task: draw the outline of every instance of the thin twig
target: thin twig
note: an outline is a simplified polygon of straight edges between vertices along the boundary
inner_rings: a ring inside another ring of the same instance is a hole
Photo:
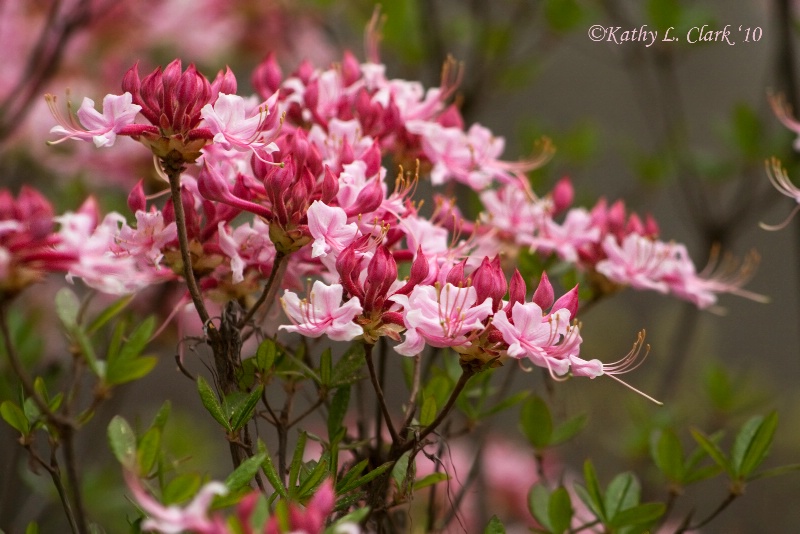
[[[242,329],[253,317],[262,305],[266,304],[264,311],[265,316],[269,312],[274,301],[288,263],[288,256],[279,251],[276,254],[268,280],[258,300],[241,320],[237,326]]]
[[[380,409],[386,422],[386,425],[392,438],[394,445],[400,444],[401,440],[392,422],[383,392],[378,379],[372,356],[372,351],[373,345],[368,343],[364,343],[365,357],[371,381],[376,394]],[[376,434],[380,434],[381,430],[379,427],[375,429]]]
[[[397,457],[412,449],[420,443],[432,432],[436,429],[447,416],[470,378],[476,374],[476,369],[470,366],[462,366],[462,373],[445,405],[437,416],[432,422],[413,437],[399,447],[396,452]]]
[[[177,162],[182,160],[180,155],[176,156],[176,161],[172,161],[169,156],[162,161],[164,171],[169,179],[180,251],[183,264],[183,272],[188,290],[203,325],[208,327],[208,333],[215,337],[217,333],[215,326],[210,322],[210,316],[206,308],[193,271],[191,255],[186,225],[185,213],[181,196],[181,185],[180,178],[183,168],[182,164]]]
[[[421,378],[421,358],[420,354],[414,355],[414,357],[412,382],[408,405],[405,412],[403,424],[400,429],[404,429],[408,428],[412,421],[416,411],[418,393],[419,393]]]
[[[68,497],[68,493],[61,479],[60,472],[55,454],[55,448],[51,449],[51,463],[45,462],[31,446],[26,446],[26,448],[33,459],[47,471],[51,478],[55,486],[60,499],[72,532],[74,534],[79,534],[82,532],[79,528]]]
[[[731,503],[740,495],[731,491],[728,495],[712,513],[703,520],[694,525],[688,526],[676,532],[676,534],[681,534],[686,531],[698,530],[703,527],[715,518],[731,504]]]

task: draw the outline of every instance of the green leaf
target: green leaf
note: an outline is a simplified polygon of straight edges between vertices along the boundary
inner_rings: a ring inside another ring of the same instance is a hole
[[[300,471],[303,464],[303,457],[308,434],[305,432],[301,432],[298,439],[294,452],[290,466],[288,487],[290,496],[296,497],[296,487]]]
[[[231,431],[231,427],[227,417],[215,394],[209,385],[202,376],[198,376],[197,385],[201,400],[201,401],[207,410],[218,423],[223,426],[226,430]]]
[[[550,526],[550,530],[555,534],[560,534],[567,530],[570,526],[574,512],[571,503],[571,499],[568,492],[565,487],[560,486],[549,496],[548,515]]]
[[[340,478],[336,485],[336,494],[339,495],[351,490],[357,487],[357,485],[351,485],[352,482],[355,481],[368,465],[368,460],[365,459],[350,468],[344,476]]]
[[[80,309],[80,302],[76,294],[70,289],[65,287],[59,290],[55,297],[55,306],[57,315],[69,333],[77,327],[77,319]]]
[[[325,386],[329,386],[331,382],[332,372],[332,353],[330,348],[326,348],[322,353],[320,357],[320,373],[319,371],[321,385]]]
[[[125,296],[115,301],[107,307],[90,323],[86,329],[86,332],[89,336],[101,328],[109,321],[121,312],[130,303],[134,296],[133,294],[131,295]]]
[[[422,406],[420,412],[420,423],[423,427],[427,427],[429,425],[435,420],[437,413],[437,408],[435,396],[424,396]]]
[[[678,436],[670,429],[665,429],[659,434],[654,434],[651,440],[651,454],[656,465],[668,480],[675,482],[683,482],[684,469],[683,450]]]
[[[169,417],[171,410],[171,404],[169,400],[165,400],[161,407],[159,409],[155,416],[151,427],[158,428],[163,431]]]
[[[105,374],[105,382],[110,385],[117,385],[133,381],[142,378],[152,371],[158,361],[157,357],[149,356],[129,359],[124,359],[120,358],[108,363]]]
[[[731,462],[734,472],[739,476],[742,463],[747,452],[750,447],[753,440],[765,417],[759,415],[751,418],[742,427],[735,438],[731,453]]]
[[[231,426],[233,431],[239,430],[246,425],[251,418],[260,399],[263,392],[264,386],[261,383],[248,394],[244,402],[238,405],[234,411],[231,418]]]
[[[531,445],[536,449],[541,449],[546,447],[551,444],[553,428],[552,418],[548,406],[540,396],[531,396],[523,405],[520,416],[520,422],[523,433],[526,437]]]
[[[134,469],[136,460],[136,437],[133,430],[125,419],[120,416],[113,417],[108,426],[107,433],[111,450],[119,462],[127,469]]]
[[[263,442],[259,439],[258,444],[258,451],[265,454],[264,460],[262,462],[261,467],[265,475],[275,491],[284,499],[288,496],[286,489],[272,461],[271,457],[267,451]]]
[[[27,525],[25,532],[25,534],[39,534],[39,529],[38,525],[34,520]]]
[[[342,495],[371,482],[389,470],[393,466],[392,462],[387,462],[384,464],[380,465],[362,477],[357,478],[348,476],[343,477],[340,485],[336,487],[336,495]],[[363,471],[366,464],[360,468],[362,461],[351,470],[359,473]],[[408,466],[408,456],[403,454],[406,460],[406,466]],[[394,470],[392,470],[392,475],[394,478]]]
[[[665,513],[667,506],[663,503],[643,503],[623,510],[616,514],[609,523],[610,526],[620,528],[630,526],[646,524],[655,521]]]
[[[0,414],[5,421],[12,427],[20,432],[23,436],[27,436],[30,431],[30,424],[22,409],[13,402],[8,400],[0,404]]]
[[[336,387],[353,383],[361,379],[361,370],[365,364],[365,355],[363,345],[360,341],[355,341],[350,347],[342,356],[333,368],[330,387]]]
[[[316,464],[316,465],[309,475],[302,481],[298,490],[297,494],[300,499],[310,498],[315,493],[317,489],[322,483],[329,473],[328,465],[329,467],[328,460],[322,460]]]
[[[777,412],[773,411],[761,422],[742,460],[738,471],[740,476],[747,479],[762,462],[766,456],[772,443],[778,420]]]
[[[600,488],[596,473],[591,460],[587,459],[584,464],[584,477],[586,485],[586,489],[587,493],[590,498],[590,502],[585,503],[596,512],[599,518],[605,520],[607,517],[602,492]]]
[[[550,503],[550,493],[546,486],[540,483],[536,483],[530,490],[528,496],[528,506],[532,516],[548,531],[554,530],[551,524],[549,511]]]
[[[132,359],[140,355],[149,341],[155,326],[155,316],[150,316],[144,321],[128,335],[126,340],[123,344],[118,356],[119,360],[125,360]]]
[[[640,496],[640,487],[638,482],[632,473],[626,472],[618,475],[609,483],[604,496],[604,510],[610,520],[614,519],[620,511],[627,509],[638,504]]]
[[[412,487],[412,491],[417,491],[422,489],[436,484],[443,481],[448,480],[450,478],[448,474],[443,472],[435,472],[415,481]]]
[[[278,353],[278,349],[275,341],[269,338],[265,338],[260,344],[257,350],[256,356],[257,368],[263,372],[270,370],[273,366]]]
[[[137,447],[136,453],[138,468],[139,477],[145,478],[149,475],[159,455],[161,442],[161,430],[157,427],[153,427],[148,430],[141,438]]]
[[[579,433],[583,429],[589,419],[585,414],[581,414],[570,419],[560,424],[554,428],[550,440],[550,445],[558,445],[567,441]]]
[[[396,484],[398,489],[402,489],[409,470],[409,463],[410,453],[406,452],[399,458],[392,469],[391,475]]]
[[[106,373],[106,366],[105,362],[98,361],[94,351],[94,349],[87,335],[81,328],[76,326],[71,333],[87,363],[96,376],[102,380],[105,379]]]
[[[484,531],[484,534],[505,534],[506,530],[499,518],[495,514],[490,520],[487,526]]]
[[[329,441],[333,442],[335,436],[343,426],[343,421],[349,406],[351,387],[347,385],[338,388],[335,393],[331,401],[327,421],[327,425]]]
[[[254,477],[259,470],[266,457],[268,456],[266,452],[261,452],[243,461],[225,480],[225,484],[231,491],[235,491],[246,486]]]
[[[165,486],[162,493],[162,500],[165,505],[180,503],[188,500],[197,494],[201,485],[201,479],[199,475],[191,473],[186,473],[177,476],[168,482]]]
[[[736,475],[732,466],[718,445],[697,429],[691,429],[691,434],[697,442],[712,459],[715,463],[728,472],[731,477],[735,477]]]

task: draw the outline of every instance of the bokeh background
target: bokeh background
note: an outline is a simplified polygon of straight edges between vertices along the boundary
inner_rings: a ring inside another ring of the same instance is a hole
[[[770,187],[763,165],[767,157],[780,157],[792,176],[800,176],[791,133],[781,126],[768,105],[768,92],[784,93],[789,103],[800,101],[798,45],[800,6],[788,0],[595,0],[406,0],[385,2],[382,53],[389,76],[437,85],[443,61],[450,55],[464,62],[464,79],[457,97],[467,123],[479,122],[507,140],[506,160],[526,156],[543,134],[553,139],[558,152],[550,163],[531,177],[535,190],[547,192],[560,177],[569,175],[576,189],[576,203],[591,207],[599,197],[624,200],[629,209],[656,216],[664,238],[686,243],[697,264],[703,266],[714,245],[739,258],[755,248],[762,260],[747,289],[769,296],[768,305],[726,295],[717,313],[699,312],[690,305],[655,294],[625,291],[583,312],[584,355],[612,361],[627,350],[639,329],[646,328],[652,351],[647,364],[627,378],[666,403],[659,409],[611,381],[577,380],[549,386],[537,373],[514,379],[516,389],[531,388],[548,397],[558,415],[589,414],[589,425],[574,441],[555,452],[559,460],[577,469],[591,455],[604,482],[621,470],[635,469],[645,485],[645,498],[663,496],[664,488],[647,483],[654,471],[648,459],[648,435],[655,427],[674,426],[688,445],[690,427],[709,432],[736,427],[753,414],[777,409],[781,419],[769,465],[800,463],[800,311],[797,306],[800,274],[800,218],[780,232],[764,232],[757,223],[782,221],[794,204]],[[210,75],[228,64],[237,74],[243,94],[249,71],[272,50],[288,73],[303,59],[326,66],[348,48],[363,60],[363,31],[375,7],[372,1],[253,0],[27,1],[0,1],[0,185],[15,190],[24,183],[40,187],[61,211],[75,209],[88,192],[96,195],[104,208],[124,211],[126,192],[141,176],[153,181],[151,160],[126,138],[112,151],[97,151],[88,144],[45,145],[52,120],[41,96],[47,92],[62,95],[68,86],[75,102],[119,91],[121,76],[138,60],[145,72],[178,56]],[[116,411],[147,422],[166,395],[173,401],[173,448],[194,453],[189,463],[223,477],[228,466],[226,454],[198,400],[193,384],[174,371],[175,338],[168,335],[159,347],[163,357],[155,373],[134,388],[121,390],[92,423],[79,444],[92,513],[113,532],[124,528],[125,502],[119,470],[106,448],[105,425]],[[31,474],[12,431],[0,427],[0,528],[18,533],[30,519],[39,517],[45,532],[57,532],[59,511],[46,477]],[[800,531],[800,474],[753,482],[742,498],[702,532],[743,533]],[[680,42],[657,44],[593,42],[586,32],[594,24],[625,29],[676,27]],[[56,373],[66,357],[54,324],[44,321],[29,336],[39,371]],[[724,498],[727,489],[718,482],[698,485],[678,507],[703,517]],[[53,292],[46,286],[23,295],[18,319],[47,315]],[[686,43],[686,28],[705,25],[716,30],[731,25],[733,46],[723,42]],[[491,425],[491,433],[522,444],[515,411]],[[4,376],[0,395],[15,396],[13,384]],[[487,518],[496,512],[479,499],[478,512]],[[739,26],[753,31],[747,43]]]

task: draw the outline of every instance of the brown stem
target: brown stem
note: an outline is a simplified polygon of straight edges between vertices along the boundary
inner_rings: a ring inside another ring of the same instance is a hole
[[[432,422],[413,437],[399,447],[396,452],[396,458],[400,456],[407,451],[412,449],[424,440],[427,436],[437,428],[447,416],[470,378],[476,374],[476,368],[466,365],[462,367],[462,373],[445,405],[437,416]]]
[[[74,534],[80,534],[86,531],[79,528],[68,497],[68,493],[61,478],[60,471],[57,460],[55,456],[55,449],[53,449],[50,463],[46,462],[35,452],[31,446],[25,446],[32,458],[48,472],[55,486],[60,499],[72,532]]]
[[[216,329],[210,321],[210,316],[206,308],[193,271],[191,253],[189,249],[189,245],[184,208],[181,196],[181,186],[180,177],[184,169],[182,156],[177,151],[173,151],[162,160],[163,169],[169,180],[179,244],[183,266],[183,272],[187,287],[198,314],[204,326],[207,326],[211,338],[216,337]]]
[[[262,305],[266,304],[264,311],[264,316],[269,312],[275,300],[277,292],[280,287],[282,279],[288,263],[288,256],[279,250],[276,254],[268,280],[258,300],[241,320],[238,325],[241,330],[254,316]]]
[[[421,379],[421,358],[418,353],[414,358],[414,364],[412,382],[408,405],[404,416],[404,420],[401,429],[406,429],[411,423],[416,412],[417,398],[419,391]]]
[[[401,442],[401,439],[393,425],[386,402],[376,371],[372,356],[373,345],[368,343],[364,343],[365,357],[371,381],[377,397],[380,410],[379,414],[382,414],[395,446]],[[376,434],[380,435],[381,429],[379,425],[375,430]],[[379,418],[378,423],[380,425],[380,420]]]
[[[88,528],[85,509],[83,502],[79,474],[78,476],[77,462],[74,447],[74,432],[70,427],[60,428],[64,450],[64,457],[66,465],[66,473],[68,482],[72,490],[72,495],[76,513],[75,515],[79,528],[79,532],[88,532]]]
[[[712,513],[703,520],[694,525],[688,526],[677,531],[676,534],[681,534],[686,531],[695,530],[700,529],[710,522],[722,512],[740,495],[731,491],[728,495]]]
[[[288,424],[294,399],[295,387],[294,383],[290,382],[286,387],[286,398],[278,420],[279,424],[276,428],[278,435],[279,446],[278,449],[279,474],[285,485],[287,481],[285,478],[287,472],[286,467],[286,456],[288,448]]]

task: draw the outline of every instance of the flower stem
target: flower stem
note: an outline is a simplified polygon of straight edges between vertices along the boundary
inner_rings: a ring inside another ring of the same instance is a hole
[[[179,244],[183,266],[183,272],[188,290],[202,323],[208,327],[208,331],[212,338],[217,336],[216,329],[210,321],[210,316],[206,308],[194,274],[186,225],[185,214],[182,201],[180,177],[184,169],[182,157],[177,151],[173,151],[164,158],[161,162],[163,169],[169,180]]]

